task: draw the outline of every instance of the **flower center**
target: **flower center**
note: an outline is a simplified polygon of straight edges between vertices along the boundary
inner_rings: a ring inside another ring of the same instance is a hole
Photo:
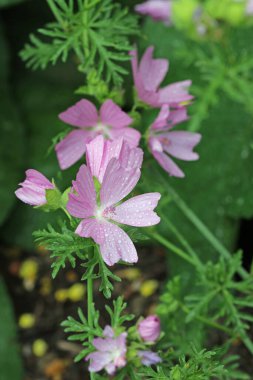
[[[170,145],[170,141],[167,137],[164,137],[160,138],[160,141],[162,144],[167,146]]]
[[[96,214],[96,218],[100,220],[107,219],[111,219],[115,214],[115,207],[111,206],[104,209],[100,208],[97,209]]]
[[[109,138],[110,136],[110,127],[103,124],[99,122],[98,122],[96,126],[96,131],[102,134],[104,137]]]

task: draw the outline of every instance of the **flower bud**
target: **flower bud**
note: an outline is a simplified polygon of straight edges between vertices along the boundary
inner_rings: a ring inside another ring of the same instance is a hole
[[[39,172],[32,169],[26,170],[26,178],[24,182],[20,183],[20,187],[15,193],[18,198],[25,203],[34,206],[42,206],[47,203],[46,194],[46,190],[51,190],[55,189],[54,184],[49,181],[46,177]]]
[[[159,317],[155,315],[151,315],[140,322],[138,327],[138,331],[142,339],[147,342],[153,342],[159,338],[161,330],[160,325],[160,321]]]

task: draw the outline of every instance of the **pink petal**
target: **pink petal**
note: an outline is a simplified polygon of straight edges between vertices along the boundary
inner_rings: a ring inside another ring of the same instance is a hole
[[[57,158],[61,169],[63,170],[68,168],[78,161],[84,154],[86,149],[86,144],[89,140],[90,134],[85,131],[81,130],[74,130],[67,135],[63,140],[58,143],[55,147]]]
[[[135,10],[141,14],[147,15],[151,16],[154,20],[161,21],[168,23],[171,10],[171,5],[170,0],[150,0],[143,3],[139,4],[135,6]]]
[[[199,155],[188,148],[186,148],[180,145],[174,145],[172,144],[164,147],[164,151],[176,158],[186,161],[194,161],[199,159]]]
[[[122,128],[127,126],[131,124],[133,120],[132,119],[132,118],[128,116],[128,114],[121,110],[121,108],[111,100],[109,99],[104,102],[100,109],[100,117],[101,123],[107,126],[110,126],[114,128]]]
[[[100,245],[100,249],[102,257],[106,264],[110,266],[116,263],[120,260],[125,261],[123,262],[133,263],[138,261],[137,253],[133,243],[127,234],[120,228],[114,224],[107,222],[106,221],[103,225],[105,237],[104,242]]]
[[[165,127],[167,125],[169,116],[170,114],[169,106],[164,104],[165,105],[162,105],[161,109],[157,117],[151,126],[151,128],[155,130],[157,129],[161,129]]]
[[[250,16],[251,15],[253,14],[253,0],[247,0],[246,10],[246,14]]]
[[[124,142],[122,146],[122,147],[119,158],[120,162],[120,165],[127,170],[130,170],[136,168],[141,168],[143,160],[143,150],[139,148],[131,148],[128,143]]]
[[[150,351],[138,351],[137,353],[140,358],[143,365],[148,366],[154,365],[159,363],[163,361],[162,360],[157,353]]]
[[[106,169],[103,180],[100,194],[101,204],[105,208],[113,205],[120,201],[130,193],[136,185],[139,180],[140,176],[140,169],[135,169],[127,170],[121,167],[119,160],[112,159],[109,163]]]
[[[136,147],[140,144],[139,143],[141,136],[140,132],[133,128],[127,127],[129,128],[112,129],[110,132],[110,136],[112,140],[122,137],[131,147]]]
[[[121,354],[125,354],[127,352],[126,343],[127,333],[125,332],[126,333],[121,333],[120,335],[115,338],[117,343],[117,347],[120,349],[121,353]]]
[[[75,194],[69,194],[69,200],[67,205],[67,209],[70,214],[75,217],[80,219],[84,218],[88,218],[94,215],[94,208],[91,207],[88,200],[84,200],[83,198],[78,196]]]
[[[178,109],[171,112],[170,111],[169,120],[171,123],[173,127],[175,125],[181,123],[187,120],[188,120],[187,110],[186,107],[182,107]]]
[[[68,108],[68,109],[60,114],[59,113],[59,118],[66,123],[76,127],[84,128],[85,127],[90,127],[95,126],[98,122],[98,113],[96,107],[89,101],[85,99],[82,99],[73,106]]]
[[[102,161],[99,175],[99,179],[100,183],[102,183],[106,169],[110,160],[114,158],[118,159],[121,153],[122,148],[123,144],[123,140],[122,138],[118,138],[112,141],[106,141],[104,152],[103,161]]]
[[[163,151],[163,146],[159,138],[160,137],[150,137],[148,142],[150,149],[153,152],[151,153],[158,152],[162,153]]]
[[[14,192],[18,199],[19,199],[25,203],[34,206],[40,206],[46,203],[46,201],[45,190],[40,189],[42,190],[37,189],[35,190],[28,187],[24,187],[26,188],[20,188]]]
[[[202,134],[186,131],[173,131],[163,135],[166,136],[167,136],[170,141],[176,144],[181,144],[181,145],[192,149],[193,148],[200,142],[202,136],[200,135]]]
[[[75,231],[79,236],[87,238],[92,238],[97,244],[101,244],[104,243],[105,239],[105,233],[104,222],[98,220],[94,218],[89,218],[91,219],[86,219],[82,220]]]
[[[115,334],[114,335],[114,331],[111,326],[107,325],[106,325],[103,331],[103,335],[104,337],[113,338]]]
[[[86,360],[90,360],[89,371],[92,372],[98,372],[100,371],[110,363],[112,359],[111,357],[111,353],[109,352],[100,352],[94,351],[96,352],[93,352],[86,357]]]
[[[164,153],[159,152],[155,151],[152,151],[152,153],[155,158],[164,170],[168,172],[171,176],[182,178],[185,176],[184,174],[178,166]]]
[[[193,99],[193,96],[188,93],[188,89],[191,84],[191,80],[188,80],[184,81],[178,82],[168,85],[160,90],[159,88],[159,102],[161,105],[164,104],[176,105],[179,103]]]
[[[111,337],[113,338],[105,338],[107,339],[101,338],[95,338],[92,343],[93,343],[93,345],[97,350],[105,352],[117,350],[117,343],[115,339],[115,338]]]
[[[160,219],[157,214],[152,210],[156,207],[161,196],[159,193],[149,193],[137,196],[136,196],[128,200],[115,208],[115,216],[112,217],[113,220],[120,223],[133,226],[137,226],[142,227],[154,225],[159,223]]]
[[[88,168],[84,165],[82,165],[79,170],[77,174],[76,181],[73,181],[73,186],[74,192],[69,195],[69,201],[67,205],[67,209],[71,215],[76,216],[74,217],[82,218],[94,215],[94,213],[96,206],[96,194],[93,181],[92,176]]]
[[[110,375],[114,375],[116,370],[116,365],[113,363],[109,363],[109,364],[105,366],[105,368],[106,372]]]
[[[104,154],[106,143],[106,142],[102,135],[99,135],[88,144],[86,146],[86,155],[87,165],[89,166],[92,176],[99,178],[99,174]]]
[[[192,151],[193,147],[199,142],[201,138],[200,134],[183,131],[175,131],[167,133],[168,140],[168,144],[163,144],[163,149],[168,153],[175,157],[187,161],[196,160],[200,157],[198,154]]]
[[[42,174],[36,170],[32,169],[28,169],[25,173],[26,175],[26,179],[24,182],[24,183],[28,181],[29,183],[36,184],[43,188],[48,189],[53,189],[54,187],[54,185]]]
[[[137,52],[136,50],[129,52],[132,57],[131,62],[135,86],[139,99],[148,104],[155,107],[158,105],[159,96],[158,93],[146,89],[145,86],[142,76],[139,72],[138,69],[138,63]]]
[[[147,48],[142,58],[140,63],[139,70],[145,89],[149,91],[156,91],[158,87],[165,77],[169,67],[168,59],[153,59],[153,55],[154,47],[150,46],[152,47]]]
[[[112,141],[106,141],[102,135],[98,136],[88,144],[86,145],[87,149],[86,158],[87,158],[87,162],[93,176],[95,176],[101,183],[103,179],[105,171],[109,162],[113,158],[118,158],[121,152],[122,147],[123,143],[123,139],[119,138]]]

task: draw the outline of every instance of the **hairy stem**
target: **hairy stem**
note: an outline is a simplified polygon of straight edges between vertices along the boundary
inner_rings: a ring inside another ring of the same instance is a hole
[[[195,260],[183,251],[168,240],[158,233],[156,232],[154,232],[150,234],[151,237],[156,240],[171,251],[173,252],[186,261],[195,267],[196,267],[196,263]]]
[[[88,324],[91,330],[93,329],[93,281],[92,274],[91,272],[87,280],[87,306],[88,320]],[[90,372],[90,379],[93,380],[95,379],[95,377],[94,373]],[[90,334],[89,339],[90,344],[92,344],[92,337]],[[89,252],[89,257],[90,259],[91,255]]]
[[[84,50],[85,58],[88,59],[89,55],[89,41],[88,28],[89,12],[88,8],[89,2],[88,0],[84,0],[84,4],[83,19],[83,27],[84,25],[83,38]]]
[[[161,215],[162,220],[166,220],[166,224],[174,234],[175,236],[182,245],[193,259],[196,261],[194,262],[198,262],[198,266],[199,268],[203,268],[204,265],[203,264],[196,253],[190,245],[184,236],[180,233],[176,227],[171,221],[165,214],[161,213],[160,215]]]

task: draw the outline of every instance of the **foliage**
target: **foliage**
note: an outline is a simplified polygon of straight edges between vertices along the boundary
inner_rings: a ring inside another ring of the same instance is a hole
[[[96,76],[100,80],[104,77],[107,83],[111,81],[118,86],[122,81],[122,76],[128,73],[120,64],[129,59],[128,53],[131,48],[128,40],[129,36],[137,34],[137,27],[136,18],[128,13],[127,9],[123,9],[117,4],[110,0],[96,0],[78,1],[75,8],[73,0],[69,1],[65,0],[48,0],[48,4],[55,17],[56,21],[49,23],[43,28],[39,29],[39,33],[50,40],[50,42],[45,42],[34,35],[30,35],[30,44],[26,44],[21,53],[22,59],[27,62],[27,66],[36,69],[38,68],[45,69],[49,63],[55,64],[59,60],[66,62],[70,52],[74,52],[79,60],[79,70],[87,73],[96,66]]]
[[[15,200],[14,191],[20,178],[22,170],[24,147],[24,142],[22,130],[22,126],[17,108],[15,104],[9,83],[9,56],[8,47],[5,41],[2,28],[2,24],[0,24],[0,50],[1,48],[0,65],[1,69],[0,76],[0,89],[2,100],[1,99],[0,112],[1,138],[0,145],[0,197],[1,201],[0,218],[0,224],[3,223],[11,209]],[[12,149],[9,148],[11,143]],[[17,154],[19,158],[17,161]]]
[[[82,260],[87,260],[87,249],[94,246],[94,242],[90,239],[84,239],[80,237],[67,227],[66,223],[62,223],[60,227],[60,232],[56,231],[49,223],[47,229],[37,231],[33,233],[35,241],[38,245],[43,247],[52,252],[50,256],[54,261],[51,266],[52,270],[52,277],[55,278],[61,268],[65,268],[67,260],[71,265],[74,269],[76,265],[76,257]],[[86,252],[82,252],[83,249]]]
[[[0,380],[4,380],[9,378],[13,380],[21,380],[23,377],[23,372],[21,360],[18,347],[16,340],[16,331],[13,311],[7,291],[2,278],[0,276],[0,300],[1,304],[0,323],[0,368],[1,368],[0,375]]]
[[[78,314],[80,321],[75,320],[73,317],[69,317],[61,324],[65,332],[71,334],[68,338],[68,340],[81,342],[85,348],[76,356],[75,361],[80,361],[95,349],[93,347],[90,343],[93,339],[95,337],[103,336],[103,329],[99,325],[99,312],[95,310],[94,305],[91,310],[92,320],[92,327],[88,322],[83,313],[81,309],[78,309]],[[110,317],[111,321],[111,325],[116,333],[117,334],[121,332],[122,325],[127,321],[133,320],[133,315],[123,314],[126,307],[126,303],[124,303],[122,297],[118,297],[117,299],[113,301],[113,309],[106,305],[106,309]]]
[[[249,327],[248,322],[252,322],[251,308],[253,307],[253,300],[252,296],[253,284],[252,276],[249,275],[239,281],[236,278],[236,274],[242,265],[241,258],[241,251],[228,260],[222,258],[216,263],[210,262],[198,272],[196,282],[192,282],[191,294],[187,296],[183,290],[181,277],[177,276],[168,282],[165,293],[161,296],[161,302],[158,308],[158,312],[164,319],[169,321],[170,329],[169,337],[173,345],[178,349],[184,349],[179,338],[180,334],[174,338],[175,331],[179,331],[180,325],[187,326],[195,320],[208,327],[217,329],[226,333],[230,339],[240,338],[251,353],[253,353],[253,343],[247,333]]]
[[[98,247],[96,247],[93,251],[91,255],[89,257],[89,261],[81,265],[87,268],[86,273],[82,276],[82,280],[86,280],[91,276],[95,279],[99,278],[101,281],[99,289],[100,292],[101,290],[106,298],[110,298],[111,296],[112,291],[114,287],[112,283],[112,281],[122,281],[119,277],[112,273],[112,272],[107,266],[104,262]],[[98,272],[99,273],[95,274],[95,268],[98,267]]]
[[[225,375],[227,374],[227,370],[225,369],[223,364],[221,364],[219,356],[216,351],[211,351],[203,350],[199,351],[192,347],[192,353],[191,358],[187,359],[183,356],[179,358],[178,364],[174,364],[171,368],[171,360],[167,363],[163,363],[163,366],[158,366],[155,370],[148,366],[140,370],[139,376],[135,377],[138,379],[159,379],[163,380],[167,379],[172,380],[198,380],[221,379],[225,379]]]
[[[75,361],[79,361],[86,357],[89,353],[93,351],[93,348],[90,344],[90,340],[95,336],[102,336],[102,330],[99,325],[99,312],[94,309],[94,304],[91,311],[92,317],[92,328],[88,323],[88,322],[80,308],[78,310],[78,314],[80,321],[75,320],[73,317],[68,317],[67,320],[63,321],[61,325],[66,333],[71,333],[67,340],[73,341],[77,341],[81,342],[84,349],[76,356]]]
[[[2,7],[6,7],[14,5],[23,1],[25,0],[0,0],[0,8]]]
[[[253,156],[252,143],[253,139],[252,124],[252,115],[248,112],[251,95],[247,98],[246,94],[252,93],[251,81],[247,80],[252,73],[252,51],[250,42],[252,34],[252,29],[232,31],[224,39],[225,46],[208,41],[203,44],[189,40],[179,32],[148,20],[145,24],[144,31],[148,38],[148,44],[142,41],[140,46],[155,45],[155,57],[173,57],[168,76],[164,83],[191,78],[193,83],[191,91],[196,94],[196,99],[190,109],[191,119],[181,128],[200,129],[202,140],[197,150],[201,158],[198,162],[189,165],[180,162],[180,167],[187,173],[182,187],[182,180],[170,179],[170,183],[177,191],[185,202],[229,250],[233,250],[236,243],[240,218],[250,218],[253,214],[253,206],[251,192],[253,181],[251,166]],[[163,234],[169,234],[175,242],[175,236],[165,219],[169,219],[189,242],[199,256],[203,257],[205,261],[218,256],[215,251],[177,208],[171,201],[162,211],[163,215],[163,223],[159,227]],[[176,274],[182,271],[186,264],[170,255],[169,261],[171,270]],[[232,91],[224,93],[224,86],[234,87],[242,77],[243,91],[233,91],[242,96],[239,104]],[[165,184],[168,180],[168,176],[163,172],[163,184],[160,189],[164,197],[171,194],[165,190]],[[185,271],[186,292],[190,289],[187,277],[190,282],[189,266]],[[148,177],[149,166],[143,177],[151,184],[153,179]],[[222,75],[222,79],[216,82],[216,78]],[[244,51],[238,58],[238,51]],[[144,112],[144,124],[147,117]]]
[[[116,331],[120,330],[123,324],[127,321],[131,321],[134,317],[134,315],[124,314],[123,313],[128,305],[124,302],[122,297],[118,297],[117,299],[113,301],[113,308],[112,308],[107,305],[106,304],[106,309],[110,317],[111,321],[111,325],[115,330]]]

